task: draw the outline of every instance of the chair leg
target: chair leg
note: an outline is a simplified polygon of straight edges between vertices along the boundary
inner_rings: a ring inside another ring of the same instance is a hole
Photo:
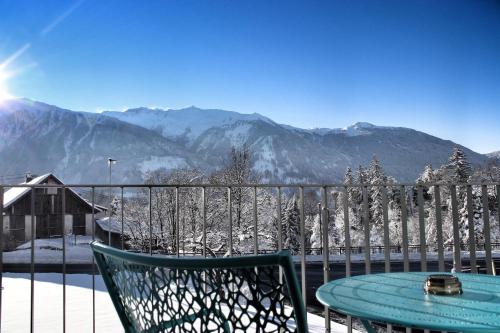
[[[376,331],[368,320],[362,319],[360,319],[363,325],[367,331],[369,333],[376,333]]]

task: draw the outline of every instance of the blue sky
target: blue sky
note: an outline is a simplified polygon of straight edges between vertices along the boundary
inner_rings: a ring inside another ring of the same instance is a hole
[[[8,64],[2,69],[12,75],[4,83],[11,95],[30,98],[72,109],[90,111],[141,106],[152,106],[178,108],[193,105],[205,108],[220,108],[247,113],[258,112],[279,122],[301,127],[343,127],[358,121],[365,121],[377,124],[410,127],[457,142],[482,153],[500,149],[500,1],[477,1],[276,1],[272,0],[232,1],[127,1],[123,0],[49,1],[0,0],[0,64]]]

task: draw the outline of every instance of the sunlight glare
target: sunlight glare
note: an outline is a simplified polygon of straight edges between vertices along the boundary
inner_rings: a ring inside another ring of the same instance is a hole
[[[7,100],[12,98],[12,95],[9,94],[7,84],[7,74],[3,71],[0,68],[0,103],[2,103]]]

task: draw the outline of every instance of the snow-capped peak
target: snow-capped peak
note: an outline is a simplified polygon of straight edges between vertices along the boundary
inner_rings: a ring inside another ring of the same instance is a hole
[[[292,129],[297,131],[302,132],[310,133],[320,135],[322,136],[330,134],[343,134],[349,136],[367,135],[371,133],[370,129],[371,130],[378,128],[389,128],[387,127],[383,127],[377,126],[367,122],[356,122],[355,124],[341,128],[318,128],[304,129],[282,124],[281,126],[288,129]]]
[[[495,151],[490,153],[487,153],[486,156],[488,156],[490,158],[495,158],[500,159],[500,149],[499,151]]]
[[[171,138],[185,137],[190,142],[194,141],[197,137],[210,128],[231,125],[237,122],[254,121],[258,120],[274,124],[272,120],[257,113],[249,114],[243,114],[231,111],[227,111],[216,109],[202,109],[195,106],[191,106],[183,109],[170,109],[166,110],[141,107],[127,110],[123,112],[113,111],[103,111],[104,115],[113,117],[126,122],[157,131],[166,137]]]
[[[367,129],[376,128],[377,126],[367,122],[356,122],[356,123],[352,125],[345,128],[347,130],[351,128],[352,129]]]

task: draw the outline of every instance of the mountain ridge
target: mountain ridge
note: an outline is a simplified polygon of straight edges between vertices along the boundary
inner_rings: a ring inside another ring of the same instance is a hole
[[[0,105],[0,168],[6,173],[31,171],[37,173],[55,172],[67,182],[105,182],[107,173],[106,159],[110,156],[121,161],[113,168],[113,176],[121,182],[140,182],[147,172],[162,167],[167,169],[184,168],[197,168],[207,173],[218,169],[223,165],[232,146],[248,145],[252,152],[254,171],[260,174],[262,182],[330,182],[342,180],[346,167],[356,168],[360,165],[368,165],[375,154],[387,173],[401,181],[414,181],[428,163],[436,167],[446,162],[454,147],[462,147],[473,165],[485,164],[488,157],[449,141],[410,128],[379,126],[364,122],[359,122],[345,128],[329,129],[302,129],[278,123],[258,113],[246,114],[216,109],[203,109],[192,107],[176,110],[168,109],[135,108],[124,111],[109,111],[98,113],[70,110],[39,102],[24,99]]]

